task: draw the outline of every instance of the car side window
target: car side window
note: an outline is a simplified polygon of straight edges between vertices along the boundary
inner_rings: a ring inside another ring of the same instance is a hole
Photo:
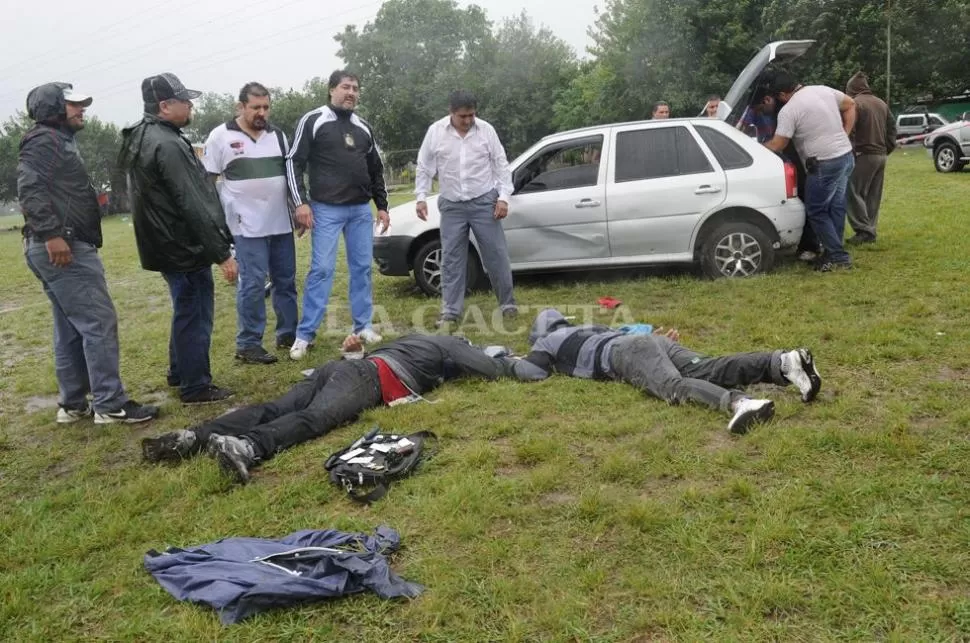
[[[711,150],[718,162],[724,170],[737,169],[752,166],[753,158],[740,146],[723,133],[709,127],[701,126],[696,126],[698,133]]]
[[[675,126],[623,132],[617,133],[615,183],[623,182],[713,171],[710,164],[700,147],[686,128],[682,126]]]
[[[922,121],[921,117],[915,116],[913,117],[904,117],[900,118],[899,126],[916,126],[920,125]]]
[[[552,144],[538,153],[515,171],[513,178],[516,194],[540,192],[594,186],[598,183],[600,158],[602,150],[603,136],[599,135],[577,140]]]
[[[935,117],[930,117],[930,123],[931,125],[942,126],[944,123],[939,118]]]

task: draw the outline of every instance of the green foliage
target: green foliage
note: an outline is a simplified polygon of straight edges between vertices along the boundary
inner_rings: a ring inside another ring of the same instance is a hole
[[[17,179],[16,170],[20,141],[24,133],[33,125],[33,121],[23,112],[18,111],[16,115],[10,118],[0,126],[0,203],[17,200]]]

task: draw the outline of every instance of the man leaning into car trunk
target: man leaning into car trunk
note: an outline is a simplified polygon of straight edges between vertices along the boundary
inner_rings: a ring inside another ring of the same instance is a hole
[[[504,316],[513,317],[517,314],[510,263],[502,221],[508,214],[508,203],[512,188],[511,174],[504,149],[492,125],[476,117],[477,99],[468,91],[454,91],[449,98],[450,114],[430,125],[419,151],[416,177],[417,215],[422,221],[427,219],[427,196],[431,189],[433,176],[438,175],[440,191],[438,202],[442,250],[441,273],[442,305],[438,326],[443,327],[459,320],[464,304],[468,255],[469,231],[474,232],[484,265]]]
[[[856,108],[853,99],[839,91],[825,86],[804,86],[798,83],[786,72],[778,72],[774,77],[770,91],[785,104],[780,111],[774,137],[764,145],[773,151],[780,152],[793,140],[807,174],[804,198],[807,218],[823,249],[823,254],[816,263],[815,269],[822,272],[852,268],[852,262],[843,245],[848,185],[855,164],[852,145],[848,136],[855,124]]]

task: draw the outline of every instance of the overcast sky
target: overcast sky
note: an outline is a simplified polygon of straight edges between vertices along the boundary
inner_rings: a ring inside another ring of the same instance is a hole
[[[0,123],[24,107],[25,96],[32,87],[51,81],[65,81],[96,98],[88,114],[121,125],[139,119],[141,111],[140,83],[143,78],[166,70],[176,73],[189,89],[235,93],[247,81],[255,80],[274,87],[299,87],[312,76],[326,76],[341,65],[333,37],[349,23],[361,27],[374,18],[382,2],[370,0],[345,0],[339,3],[316,0],[173,0],[163,4],[141,0],[92,0],[76,2],[49,0],[38,6],[22,0],[0,0],[4,17],[2,36],[4,57],[0,58]],[[537,24],[544,24],[584,56],[588,40],[585,29],[595,20],[594,0],[482,0],[474,3],[484,8],[493,23],[517,14],[524,8]],[[462,7],[472,3],[460,1]]]

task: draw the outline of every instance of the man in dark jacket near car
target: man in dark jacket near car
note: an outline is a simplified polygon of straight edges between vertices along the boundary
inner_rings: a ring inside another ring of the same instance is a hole
[[[727,427],[732,433],[743,434],[756,422],[763,422],[773,418],[774,406],[770,400],[750,398],[738,389],[757,383],[770,383],[782,386],[793,384],[798,387],[804,402],[813,401],[822,384],[810,351],[803,348],[787,351],[741,353],[722,357],[706,357],[679,344],[679,334],[676,330],[641,334],[592,325],[574,326],[557,310],[548,308],[538,314],[529,336],[530,353],[512,364],[512,375],[521,381],[540,380],[555,372],[579,378],[622,381],[672,404],[692,402],[725,412],[731,417]]]
[[[851,137],[855,154],[855,167],[849,182],[848,207],[848,222],[856,234],[846,241],[851,244],[873,243],[876,239],[878,218],[882,195],[887,157],[896,147],[896,125],[887,104],[872,93],[866,75],[860,71],[849,80],[846,87],[846,94],[855,101],[857,113],[856,122]]]
[[[143,406],[128,398],[120,378],[117,315],[106,284],[104,268],[97,251],[102,245],[101,215],[97,195],[79,153],[75,133],[83,129],[85,110],[94,99],[75,91],[68,83],[49,83],[31,90],[26,101],[28,114],[36,123],[24,136],[20,144],[17,171],[18,196],[24,217],[25,256],[28,266],[41,282],[45,293],[53,305],[55,368],[60,397],[56,422],[71,423],[93,414],[95,423],[131,423],[151,420],[159,413],[155,406]],[[93,405],[88,403],[87,394],[92,394]]]
[[[142,86],[145,114],[139,123],[124,130],[120,163],[129,175],[135,234],[142,268],[161,273],[168,284],[173,304],[173,314],[169,348],[168,384],[179,387],[181,400],[186,404],[207,403],[227,399],[233,393],[212,384],[209,358],[214,312],[214,289],[211,266],[218,263],[228,282],[236,281],[237,265],[230,252],[231,239],[216,189],[181,129],[191,121],[192,102],[201,92],[186,89],[174,74],[165,73],[144,79]]]
[[[482,350],[455,336],[409,335],[383,345],[364,357],[362,342],[356,335],[349,335],[341,346],[347,359],[331,361],[323,365],[281,397],[269,402],[242,408],[190,429],[168,433],[142,440],[143,456],[148,462],[177,461],[195,455],[207,448],[209,455],[216,458],[221,469],[240,483],[248,482],[251,468],[279,452],[328,433],[335,428],[354,419],[366,409],[416,400],[445,381],[465,376],[475,376],[490,380],[512,375],[512,358],[490,356],[490,349]]]

